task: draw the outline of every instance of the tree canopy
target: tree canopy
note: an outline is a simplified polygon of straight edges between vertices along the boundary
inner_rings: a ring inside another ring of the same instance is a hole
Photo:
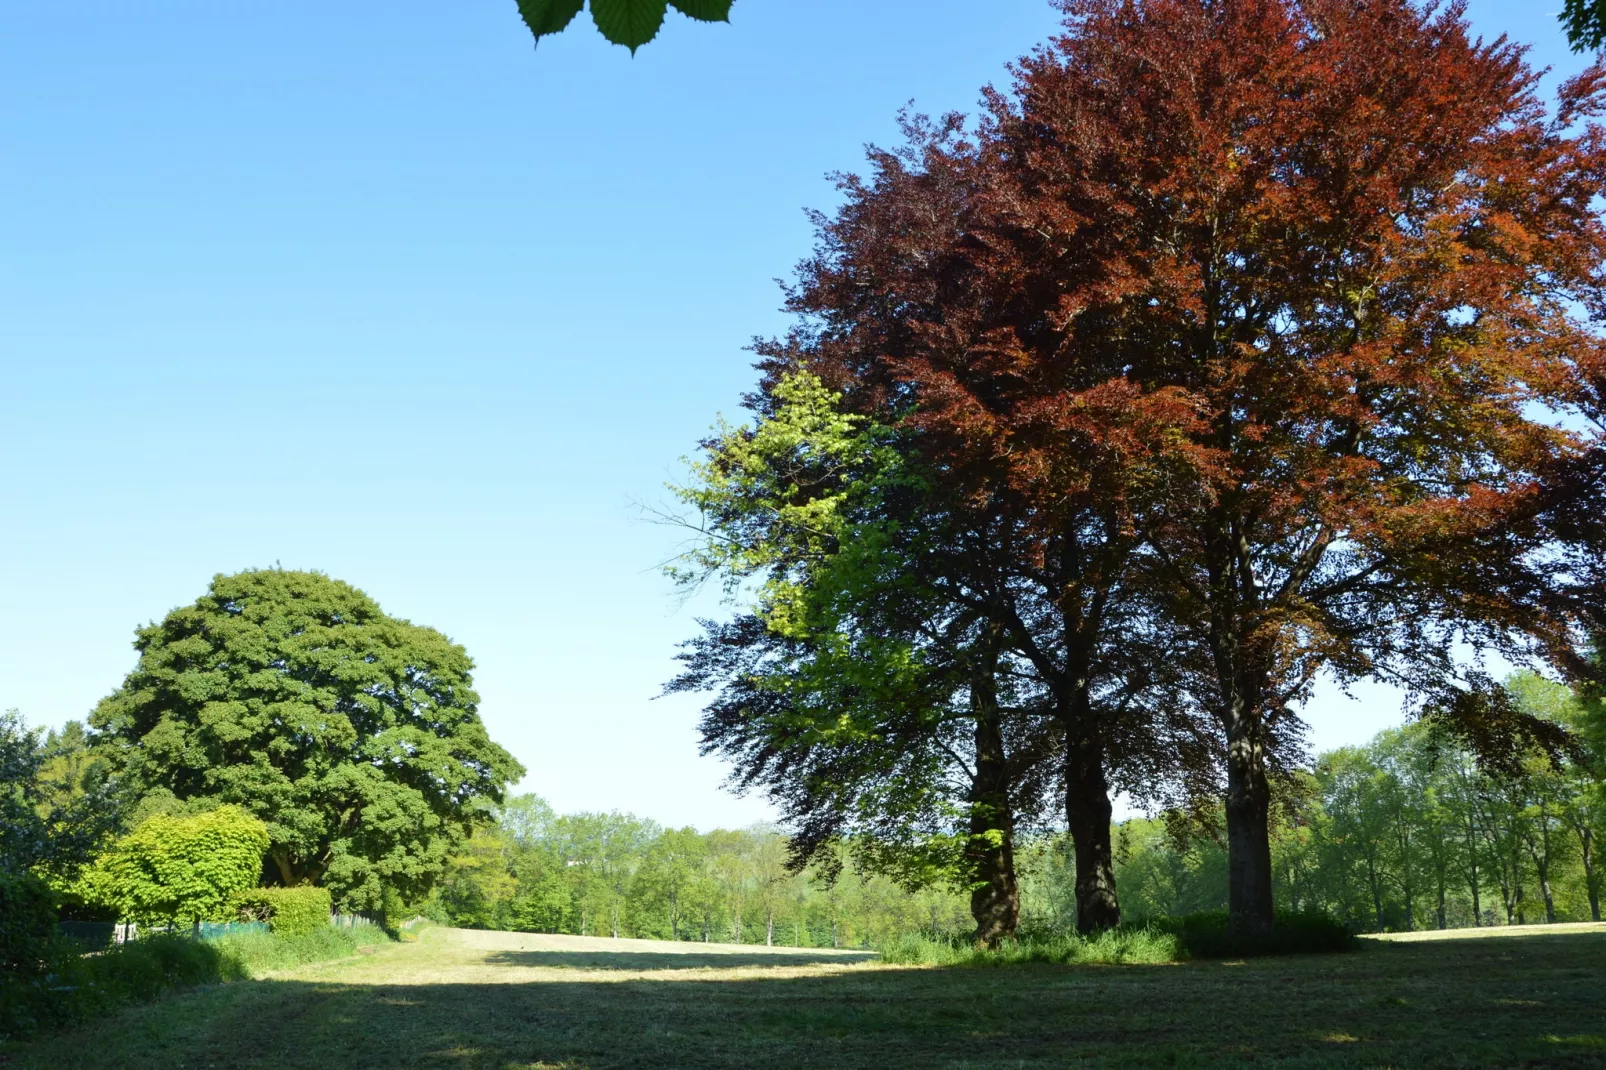
[[[488,736],[478,715],[467,652],[435,630],[388,616],[364,592],[319,573],[273,569],[216,576],[205,596],[137,632],[138,664],[120,689],[99,704],[90,719],[99,746],[113,757],[123,777],[142,798],[141,812],[191,812],[234,803],[262,820],[268,829],[267,877],[285,885],[312,883],[328,887],[344,909],[377,909],[387,887],[410,899],[424,894],[450,854],[524,770]]]
[[[88,753],[81,724],[70,722],[60,731],[46,734],[26,726],[17,710],[0,713],[0,870],[31,871],[69,881],[119,827],[123,801],[109,776],[106,764]]]
[[[1594,123],[1606,78],[1598,67],[1565,84],[1548,112],[1517,46],[1474,41],[1458,7],[1435,13],[1402,0],[1359,5],[1343,0],[1074,0],[1061,36],[1018,64],[1012,92],[988,92],[983,121],[911,119],[903,149],[871,152],[872,175],[843,179],[844,206],[818,219],[820,240],[788,296],[802,323],[788,338],[763,346],[762,412],[800,366],[839,392],[847,411],[891,428],[937,484],[935,498],[1006,522],[992,531],[1008,562],[976,611],[1003,629],[1008,650],[1052,697],[1065,743],[1067,803],[1078,789],[1091,879],[1107,868],[1108,775],[1120,767],[1224,790],[1235,926],[1256,931],[1271,925],[1270,804],[1301,755],[1298,709],[1319,673],[1403,682],[1423,710],[1482,750],[1564,736],[1561,729],[1521,710],[1450,653],[1459,648],[1548,661],[1570,676],[1588,672],[1578,644],[1598,566],[1560,567],[1600,554],[1600,518],[1576,509],[1599,455],[1600,315],[1606,234],[1596,213],[1606,141]],[[1203,750],[1165,750],[1155,709],[1189,710]],[[1147,705],[1142,690],[1160,672],[1171,680]]]

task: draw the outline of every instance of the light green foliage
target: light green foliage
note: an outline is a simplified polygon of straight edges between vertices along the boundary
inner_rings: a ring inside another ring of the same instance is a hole
[[[589,0],[592,17],[597,28],[608,41],[634,50],[656,37],[670,7],[691,18],[707,22],[727,22],[733,0]],[[517,0],[518,9],[526,24],[536,39],[564,31],[585,5],[585,0]]]
[[[269,841],[265,824],[237,806],[223,806],[211,811],[183,817],[160,815],[152,817],[119,841],[85,873],[80,885],[87,901],[116,909],[120,917],[144,924],[229,920],[234,896],[257,883]]]
[[[966,764],[953,758],[973,746],[964,636],[974,615],[956,601],[953,582],[938,582],[930,564],[953,550],[942,512],[929,501],[926,477],[898,430],[845,410],[840,396],[805,367],[782,375],[765,396],[768,403],[749,427],[718,423],[685,484],[670,488],[696,518],[681,521],[697,534],[669,574],[686,586],[717,577],[727,599],[743,611],[725,632],[717,625],[689,645],[688,669],[668,690],[715,692],[702,725],[705,745],[733,762],[752,787],[766,790],[796,827],[829,809],[838,834],[854,837],[857,865],[915,886],[965,879],[962,862],[971,813]],[[739,671],[725,658],[738,643],[745,649]]]
[[[664,830],[647,846],[633,879],[632,893],[644,913],[668,920],[668,939],[679,940],[688,917],[695,917],[715,893],[707,864],[708,844],[693,828]]]
[[[776,633],[801,638],[820,628],[810,626],[805,599],[827,579],[819,573],[828,562],[836,586],[851,584],[856,572],[870,569],[897,536],[897,527],[863,519],[879,516],[872,503],[899,487],[916,483],[893,444],[894,432],[841,409],[840,398],[814,374],[804,369],[784,376],[773,390],[776,406],[750,427],[719,423],[703,455],[690,463],[691,481],[669,488],[683,503],[697,511],[705,537],[697,541],[670,575],[688,585],[718,574],[731,594],[750,578],[762,574],[767,581],[758,599],[760,614]]]
[[[206,595],[138,632],[139,663],[119,690],[101,702],[91,717],[99,748],[114,759],[125,779],[142,793],[142,812],[185,811],[228,803],[241,805],[267,823],[273,872],[286,887],[310,882],[330,888],[343,911],[380,910],[388,887],[408,898],[422,898],[452,852],[523,768],[489,738],[480,719],[466,652],[439,632],[388,616],[363,592],[321,574],[273,569],[215,577]]]
[[[1480,770],[1470,754],[1423,723],[1386,731],[1364,746],[1342,748],[1318,756],[1313,776],[1296,782],[1271,841],[1278,903],[1292,910],[1318,911],[1337,917],[1357,931],[1388,931],[1533,922],[1600,919],[1603,880],[1600,845],[1606,834],[1602,768],[1587,743],[1589,706],[1563,686],[1524,673],[1506,683],[1520,709],[1572,727],[1587,745],[1556,763],[1538,750],[1521,757],[1518,776],[1491,775]],[[1188,828],[1180,838],[1160,822],[1132,820],[1117,831],[1117,878],[1129,917],[1154,917],[1220,909],[1226,900],[1225,853],[1209,827]],[[1067,878],[1060,856],[1047,851],[1041,861],[1032,855],[1025,887],[1028,916],[1059,919],[1065,906],[1054,896]]]
[[[704,834],[686,828],[665,830],[625,814],[555,815],[540,799],[524,796],[509,800],[497,827],[478,834],[458,856],[423,910],[438,922],[467,927],[718,942],[830,947],[868,947],[908,932],[952,933],[968,927],[966,897],[944,886],[910,892],[887,878],[856,869],[850,852],[843,852],[844,869],[835,884],[820,880],[817,871],[794,875],[786,867],[786,841],[770,829],[717,830]]]
[[[252,889],[238,893],[233,898],[231,906],[242,920],[256,920],[268,922],[273,933],[285,936],[304,935],[329,928],[332,909],[331,895],[327,889],[303,886],[292,888],[272,887]]]

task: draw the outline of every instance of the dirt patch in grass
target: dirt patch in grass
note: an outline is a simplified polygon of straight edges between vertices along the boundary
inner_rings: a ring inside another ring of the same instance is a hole
[[[1024,966],[981,971],[896,967],[849,956],[681,945],[623,946],[613,952],[556,938],[435,931],[418,943],[165,1000],[71,1034],[6,1050],[15,1068],[209,1067],[214,1070],[437,1067],[493,1070],[662,1066],[1005,1067],[1034,1066],[1143,1067],[1268,1065],[1326,1067],[1600,1066],[1606,1032],[1606,933],[1524,934],[1506,938],[1374,943],[1354,954],[1157,966]]]

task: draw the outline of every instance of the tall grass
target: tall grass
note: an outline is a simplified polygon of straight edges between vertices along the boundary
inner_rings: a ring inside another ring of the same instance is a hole
[[[882,961],[892,964],[936,966],[980,966],[1026,964],[1166,964],[1200,958],[1225,958],[1352,951],[1357,945],[1355,937],[1343,925],[1321,914],[1279,914],[1271,934],[1248,937],[1228,932],[1227,912],[1211,912],[1128,924],[1090,936],[1061,932],[1028,932],[993,949],[977,948],[965,937],[937,937],[921,934],[906,935],[881,947]]]
[[[963,938],[934,938],[924,935],[907,935],[881,948],[882,961],[892,964],[938,966],[986,966],[1034,963],[1053,964],[1161,964],[1179,961],[1187,957],[1179,936],[1152,928],[1135,926],[1112,929],[1086,938],[1076,934],[1029,934],[993,949],[978,948]]]
[[[72,941],[60,941],[50,948],[44,969],[35,977],[0,977],[0,1038],[22,1036],[85,1021],[123,1005],[155,999],[171,991],[208,984],[254,979],[270,971],[357,954],[360,948],[389,941],[378,926],[360,926],[351,930],[331,928],[297,936],[279,936],[265,932],[237,933],[213,939],[198,939],[183,935],[157,935],[87,955]]]
[[[391,940],[378,926],[365,925],[351,928],[327,928],[299,935],[285,936],[262,932],[233,934],[208,941],[221,955],[223,980],[253,979],[271,971],[286,969],[310,963],[340,958],[357,953],[360,948],[387,943]]]

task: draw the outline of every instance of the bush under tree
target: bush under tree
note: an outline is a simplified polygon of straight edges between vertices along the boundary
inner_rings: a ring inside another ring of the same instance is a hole
[[[257,884],[269,841],[265,824],[237,806],[230,805],[190,816],[154,815],[117,843],[83,875],[79,888],[87,901],[115,908],[119,916],[145,925],[228,920],[235,895]]]

